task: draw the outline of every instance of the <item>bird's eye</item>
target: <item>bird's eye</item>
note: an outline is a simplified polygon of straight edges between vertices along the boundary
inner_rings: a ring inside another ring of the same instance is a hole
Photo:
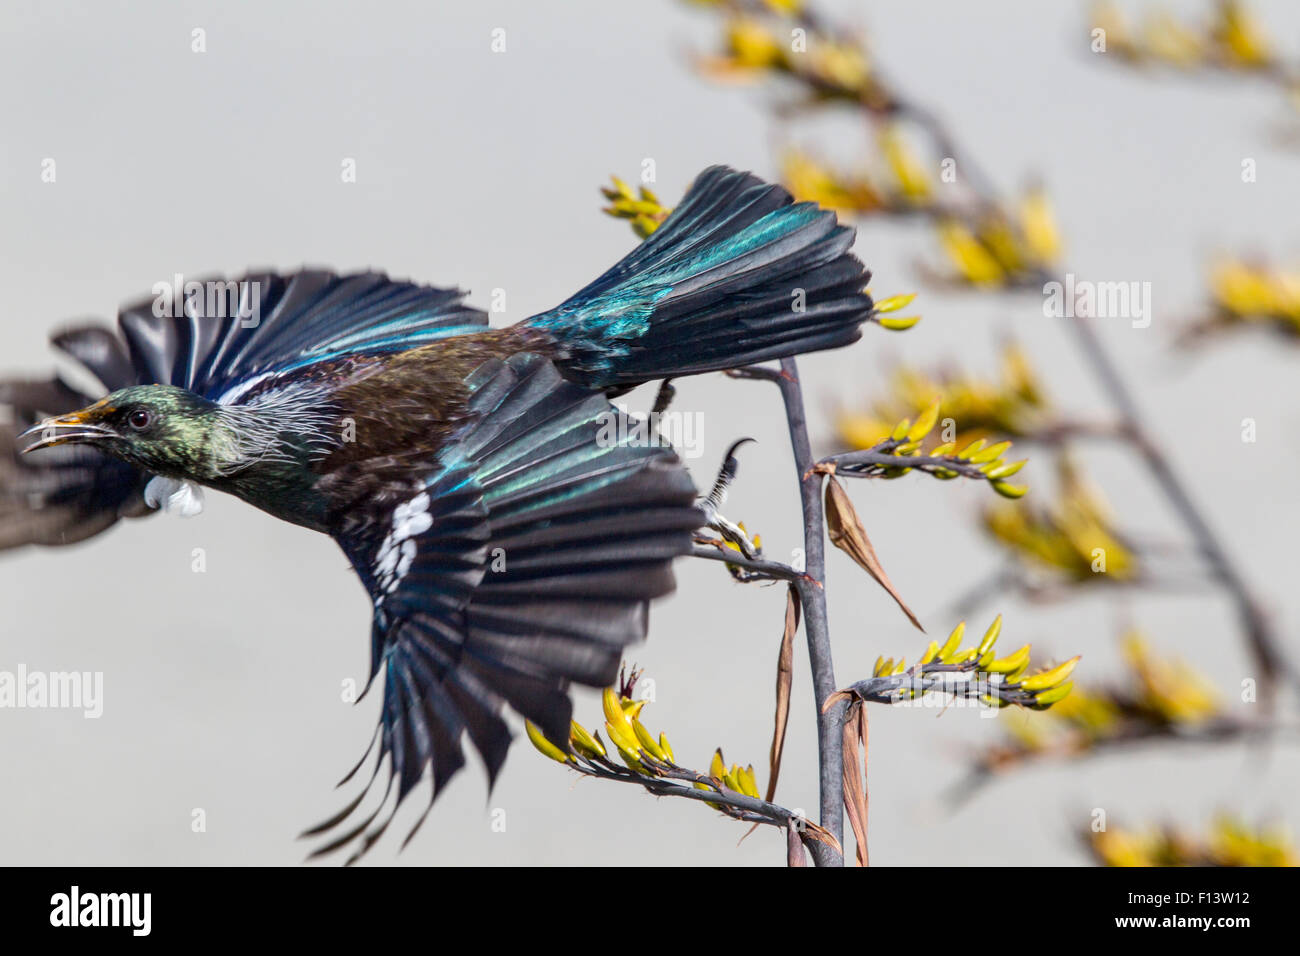
[[[147,428],[152,424],[153,418],[152,414],[146,409],[142,408],[138,408],[131,411],[128,416],[127,421],[130,427],[138,431],[141,431]]]

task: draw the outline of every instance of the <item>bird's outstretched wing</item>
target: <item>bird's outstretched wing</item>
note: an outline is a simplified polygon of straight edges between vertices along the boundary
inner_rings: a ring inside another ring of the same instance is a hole
[[[213,401],[225,401],[268,376],[351,355],[372,354],[409,349],[451,335],[483,329],[487,324],[486,314],[463,303],[464,292],[393,280],[376,271],[343,276],[323,270],[305,270],[290,274],[250,273],[237,279],[212,278],[193,280],[191,293],[161,293],[126,306],[119,314],[119,327],[140,383],[164,383],[183,387]]]
[[[83,325],[55,334],[51,343],[93,373],[107,392],[130,385],[157,383],[179,385],[214,401],[231,401],[316,363],[353,355],[375,354],[412,348],[443,337],[485,328],[487,315],[464,304],[461,291],[392,280],[374,271],[342,276],[323,270],[305,270],[290,274],[251,273],[236,279],[212,278],[195,280],[192,287],[139,299],[120,311],[116,330],[103,325]],[[93,401],[56,378],[44,381],[0,380],[0,550],[28,543],[58,545],[82,540],[110,527],[120,516],[149,513],[142,495],[150,476],[85,447],[61,446],[21,460],[14,442],[17,434],[43,416],[74,410]]]
[[[599,395],[564,381],[549,360],[524,354],[483,364],[471,377],[470,420],[444,448],[419,486],[352,537],[339,539],[373,599],[371,682],[381,675],[384,697],[376,735],[377,755],[365,790],[341,813],[308,834],[336,833],[317,854],[355,843],[354,860],[384,832],[398,806],[428,770],[432,781],[431,807],[443,784],[464,764],[460,738],[467,734],[484,761],[491,783],[504,761],[511,735],[501,714],[506,703],[556,741],[568,741],[572,707],[567,693],[571,682],[603,687],[614,680],[623,648],[646,635],[648,601],[673,589],[670,559],[689,550],[691,531],[702,522],[691,480],[671,449],[637,439],[625,416]],[[384,768],[388,770],[383,799],[373,812],[338,835]],[[382,822],[375,823],[393,795],[396,801]]]

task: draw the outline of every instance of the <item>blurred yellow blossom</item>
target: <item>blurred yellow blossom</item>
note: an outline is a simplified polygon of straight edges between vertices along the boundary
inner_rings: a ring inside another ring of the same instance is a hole
[[[1138,574],[1136,556],[1115,532],[1108,507],[1098,491],[1085,481],[1067,455],[1058,457],[1058,487],[1056,501],[1045,509],[999,503],[986,509],[983,516],[986,529],[1000,542],[1029,563],[1063,572],[1076,581],[1113,579],[1127,581]]]
[[[932,187],[929,175],[900,130],[895,125],[889,125],[880,133],[880,147],[895,179],[898,191],[907,201],[922,205],[932,195]]]
[[[1003,726],[1011,742],[989,748],[980,759],[984,768],[997,771],[1034,755],[1076,755],[1110,743],[1119,744],[1173,733],[1189,733],[1216,723],[1224,731],[1233,721],[1206,677],[1178,658],[1158,656],[1136,630],[1126,635],[1122,642],[1126,668],[1123,683],[1081,687],[1052,709],[1049,717],[1007,722]]]
[[[1099,832],[1087,831],[1085,835],[1087,845],[1100,864],[1115,867],[1154,866],[1287,867],[1300,865],[1300,859],[1287,832],[1281,827],[1253,827],[1231,815],[1221,815],[1213,821],[1208,834],[1202,837],[1172,826],[1134,830],[1111,826]]]
[[[887,438],[898,420],[919,415],[938,398],[945,418],[952,421],[952,430],[940,429],[929,443],[951,442],[961,446],[978,438],[1025,437],[1044,425],[1050,410],[1050,404],[1023,350],[1014,344],[1003,349],[1000,374],[997,380],[984,380],[949,371],[930,373],[902,365],[892,372],[886,395],[877,401],[866,412],[842,412],[837,416],[836,425],[840,440],[855,449],[870,448]]]
[[[1166,10],[1157,10],[1146,19],[1143,31],[1143,41],[1146,53],[1155,59],[1176,67],[1189,68],[1204,60],[1208,45],[1202,36],[1185,25]]]
[[[768,74],[780,74],[799,80],[813,99],[850,101],[882,113],[889,106],[889,98],[877,81],[865,44],[855,37],[820,35],[808,22],[791,20],[799,13],[799,3],[769,2],[766,9],[730,15],[723,27],[723,41],[718,52],[698,58],[696,65],[711,78],[725,80],[757,80]]]
[[[1210,35],[1217,44],[1220,56],[1226,63],[1247,68],[1266,68],[1272,64],[1274,57],[1265,29],[1240,0],[1220,0],[1216,8],[1216,17],[1211,28]]]
[[[796,150],[786,151],[782,161],[782,182],[797,200],[814,202],[839,212],[868,213],[883,209],[887,202],[881,191],[866,176],[850,177],[838,174],[806,153]]]
[[[1063,245],[1050,203],[1041,187],[1035,186],[1025,193],[1010,210],[987,208],[974,215],[962,217],[940,215],[935,226],[940,244],[953,268],[951,279],[977,286],[992,287],[1037,284],[1060,258]]]
[[[1267,29],[1241,0],[1219,0],[1209,21],[1205,23],[1187,23],[1165,8],[1154,8],[1147,14],[1139,36],[1131,29],[1117,6],[1109,1],[1093,5],[1089,20],[1092,28],[1104,31],[1105,52],[1117,54],[1123,59],[1139,63],[1158,63],[1182,69],[1205,67],[1250,71],[1274,71],[1278,63]]]
[[[1154,655],[1146,641],[1137,633],[1130,633],[1125,639],[1123,645],[1125,657],[1135,679],[1135,703],[1155,719],[1172,724],[1194,723],[1221,713],[1221,701],[1208,680],[1183,661],[1173,658],[1161,658]]]
[[[1273,324],[1291,335],[1300,336],[1300,271],[1287,271],[1261,263],[1254,263],[1234,258],[1224,258],[1215,265],[1210,274],[1210,287],[1215,314],[1194,331],[1206,331],[1219,327],[1238,324],[1261,323]]]

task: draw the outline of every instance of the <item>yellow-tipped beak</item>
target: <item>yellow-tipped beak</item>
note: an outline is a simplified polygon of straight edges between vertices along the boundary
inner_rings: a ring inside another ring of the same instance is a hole
[[[19,439],[31,437],[37,439],[20,450],[24,454],[43,448],[52,447],[63,444],[87,442],[114,435],[113,431],[97,423],[104,411],[112,411],[101,401],[82,410],[43,420],[20,434]]]

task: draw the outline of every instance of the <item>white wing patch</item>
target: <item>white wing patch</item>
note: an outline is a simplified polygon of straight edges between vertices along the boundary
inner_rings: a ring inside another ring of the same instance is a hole
[[[146,485],[143,494],[146,503],[150,508],[157,509],[185,518],[196,516],[202,512],[204,503],[202,488],[194,482],[155,476]]]
[[[374,574],[377,584],[377,603],[382,600],[382,596],[393,591],[409,571],[417,552],[417,544],[414,538],[432,527],[432,516],[427,512],[432,501],[428,492],[422,492],[395,509],[392,516],[392,527],[376,554],[374,564]]]

